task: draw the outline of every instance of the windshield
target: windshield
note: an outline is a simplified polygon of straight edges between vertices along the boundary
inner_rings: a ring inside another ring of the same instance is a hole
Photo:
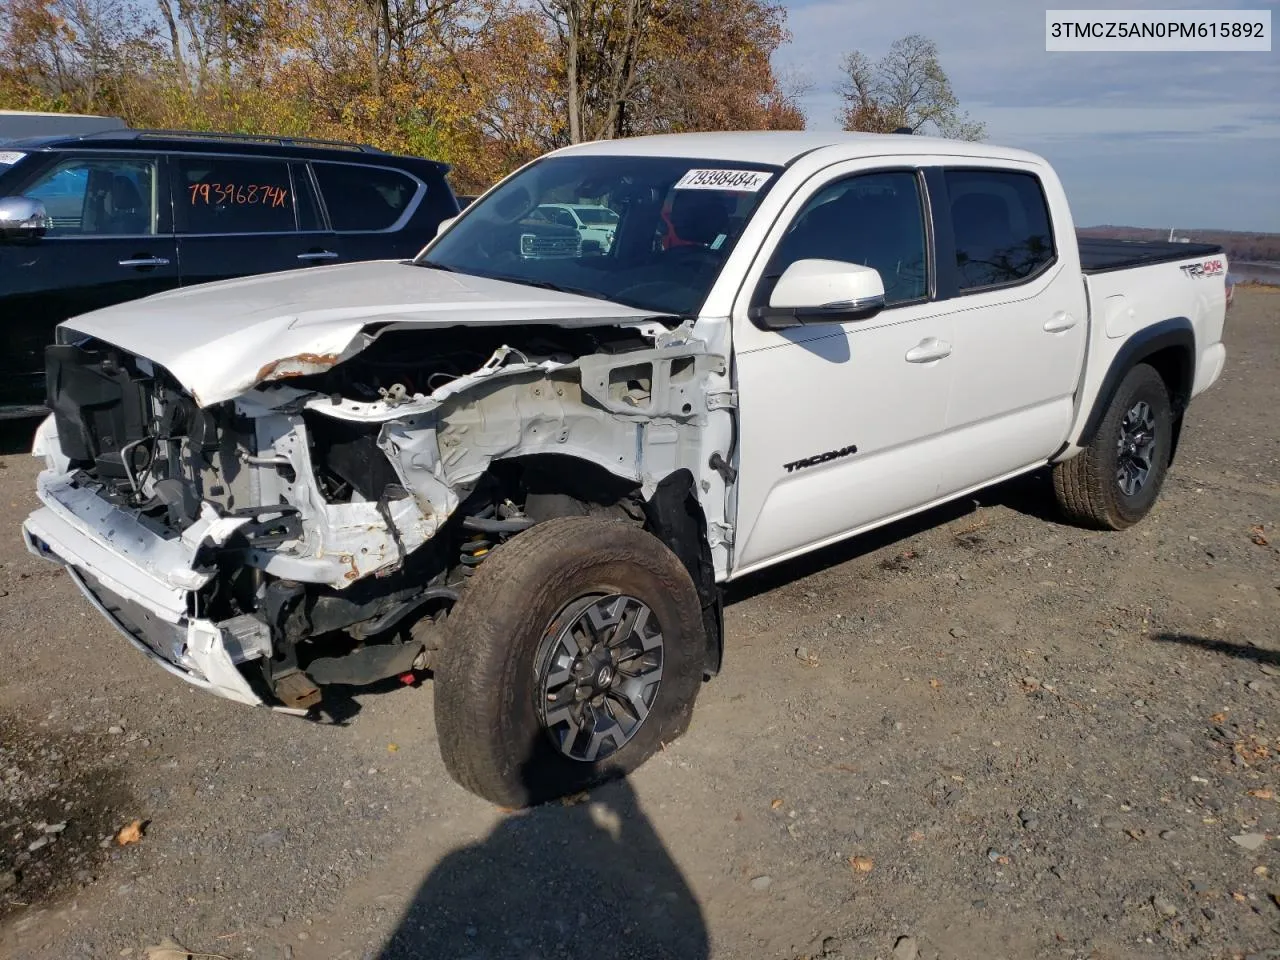
[[[580,293],[663,314],[694,315],[701,306],[741,232],[781,168],[773,166],[678,158],[571,155],[547,158],[530,166],[474,205],[414,262],[420,265]],[[607,224],[611,230],[586,229],[593,224]]]

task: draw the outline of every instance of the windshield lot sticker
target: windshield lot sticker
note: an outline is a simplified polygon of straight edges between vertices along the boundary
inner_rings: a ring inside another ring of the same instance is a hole
[[[749,192],[756,192],[767,183],[772,176],[771,172],[743,170],[691,169],[676,183],[673,189],[698,189]]]
[[[22,152],[10,151],[0,151],[0,164],[7,165],[13,164],[22,159],[26,154]]]

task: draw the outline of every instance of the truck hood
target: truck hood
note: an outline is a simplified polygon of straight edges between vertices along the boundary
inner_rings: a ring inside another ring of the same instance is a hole
[[[376,261],[287,271],[183,288],[81,315],[65,322],[63,328],[102,340],[164,367],[204,406],[228,400],[265,381],[321,372],[363,350],[382,330],[429,327],[545,324],[566,327],[600,326],[653,320],[661,314],[584,296],[416,266],[400,261]]]

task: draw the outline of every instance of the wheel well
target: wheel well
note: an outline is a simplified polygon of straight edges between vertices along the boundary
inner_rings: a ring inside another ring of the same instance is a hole
[[[1192,386],[1193,368],[1193,360],[1190,349],[1183,345],[1164,347],[1142,358],[1140,362],[1150,365],[1159,373],[1169,393],[1176,415],[1180,415],[1188,403]]]
[[[627,521],[640,525],[664,543],[687,569],[701,601],[706,639],[704,674],[714,676],[721,667],[723,647],[723,607],[708,538],[706,519],[697,495],[694,477],[688,469],[677,470],[659,482],[652,496],[646,499],[638,485],[591,462],[559,454],[541,454],[495,461],[458,512],[467,513],[482,502],[495,503],[508,498],[519,504],[534,523],[566,516],[591,516]]]
[[[1194,374],[1194,357],[1191,349],[1184,345],[1164,347],[1143,358],[1143,362],[1153,367],[1162,378],[1170,397],[1173,416],[1172,435],[1170,446],[1170,464],[1175,459],[1180,439],[1184,412],[1190,400]]]
[[[723,604],[721,592],[715,580],[714,566],[707,534],[705,515],[696,494],[694,477],[689,470],[681,468],[662,480],[651,498],[645,501],[646,528],[666,544],[688,570],[701,602],[706,640],[704,675],[713,676],[720,671],[723,653]]]
[[[1081,446],[1087,446],[1093,441],[1109,406],[1124,377],[1139,363],[1149,364],[1158,372],[1168,389],[1174,414],[1174,432],[1171,455],[1176,452],[1183,413],[1189,401],[1194,377],[1195,339],[1193,326],[1187,318],[1171,318],[1142,330],[1123,345],[1107,370],[1089,416],[1077,442]]]

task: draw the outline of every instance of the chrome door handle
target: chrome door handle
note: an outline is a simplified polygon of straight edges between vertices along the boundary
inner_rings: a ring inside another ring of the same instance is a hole
[[[327,251],[312,251],[297,255],[297,259],[305,261],[313,261],[337,259],[339,256],[338,252]]]
[[[926,363],[942,359],[950,355],[953,347],[948,343],[930,336],[904,354],[906,361],[913,363]]]
[[[118,261],[118,265],[122,267],[147,267],[166,266],[170,264],[169,258],[155,257],[138,258],[126,259]]]
[[[1063,332],[1072,328],[1077,325],[1077,319],[1072,315],[1062,311],[1058,311],[1049,320],[1044,323],[1043,328],[1046,332],[1055,333]]]

